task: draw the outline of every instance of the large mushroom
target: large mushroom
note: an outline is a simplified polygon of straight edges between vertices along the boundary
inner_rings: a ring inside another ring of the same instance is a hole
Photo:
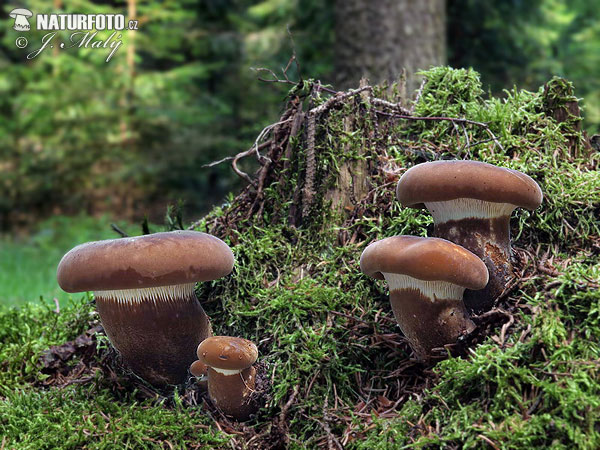
[[[366,274],[377,279],[385,278],[389,285],[391,306],[395,317],[402,331],[408,340],[418,359],[427,360],[432,356],[432,349],[456,342],[459,337],[473,331],[474,325],[470,319],[462,299],[465,288],[480,289],[488,283],[488,272],[484,263],[475,255],[462,247],[443,239],[408,236],[394,236],[370,244],[363,252],[360,261],[361,270]]]
[[[214,336],[206,339],[198,346],[197,353],[200,363],[208,366],[208,392],[212,402],[217,407],[226,415],[241,421],[247,420],[256,410],[256,406],[251,400],[255,388],[256,370],[252,365],[256,362],[258,355],[257,347],[253,342],[241,338],[225,336]]]
[[[462,246],[473,252],[483,260],[488,268],[490,276],[489,284],[485,289],[475,292],[468,290],[465,294],[465,303],[470,312],[479,313],[490,310],[512,277],[510,237],[510,216],[515,208],[522,207],[533,210],[541,204],[543,197],[540,187],[532,178],[518,171],[499,167],[482,162],[453,160],[429,162],[417,165],[408,170],[401,178],[397,186],[397,196],[404,206],[419,208],[426,207],[432,214],[434,221],[434,235],[449,240]]]
[[[13,27],[14,30],[19,31],[26,31],[30,30],[30,26],[28,20],[28,18],[32,16],[32,12],[26,9],[22,8],[18,8],[13,10],[9,13],[9,17],[14,18],[15,20]]]
[[[86,243],[73,248],[60,261],[57,272],[58,284],[67,292],[93,291],[101,321],[112,344],[121,354],[124,361],[136,374],[155,385],[178,384],[185,381],[190,364],[194,361],[197,344],[212,334],[209,320],[195,294],[195,282],[217,279],[231,273],[234,257],[229,247],[220,239],[204,233],[192,231],[173,231],[142,236]]]

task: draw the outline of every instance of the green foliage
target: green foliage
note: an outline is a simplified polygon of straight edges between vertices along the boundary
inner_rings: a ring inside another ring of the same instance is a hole
[[[156,448],[158,444],[178,448],[188,448],[198,442],[202,442],[204,448],[226,447],[229,441],[227,436],[208,426],[210,419],[199,410],[183,408],[179,406],[174,408],[165,408],[159,404],[129,402],[125,403],[116,402],[114,398],[106,392],[88,392],[75,386],[61,391],[45,391],[31,392],[15,391],[8,394],[5,402],[0,402],[0,425],[11,438],[4,443],[21,449],[86,448],[94,449],[117,448]]]
[[[30,61],[25,56],[39,47],[46,32],[32,30],[26,35],[30,43],[27,49],[18,49],[14,44],[19,32],[12,30],[13,19],[8,18],[9,6],[4,7],[0,24],[0,214],[0,230],[31,222],[56,211],[73,214],[83,209],[96,213],[117,210],[121,218],[139,217],[153,205],[185,198],[188,212],[204,211],[240,182],[225,165],[204,169],[202,165],[246,149],[269,117],[276,116],[281,91],[261,88],[251,67],[284,67],[292,52],[285,24],[300,28],[298,38],[308,39],[319,26],[331,26],[329,10],[318,2],[242,1],[179,1],[163,3],[136,0],[139,29],[134,39],[129,31],[122,32],[123,43],[108,63],[106,50],[78,48],[58,49],[58,41],[69,43],[70,32],[58,32],[55,49],[47,49]],[[20,3],[37,14],[62,13],[99,13],[128,14],[127,3],[104,3],[93,0],[62,2],[62,11],[55,11],[55,3],[31,0]],[[299,41],[297,50],[305,70],[329,68],[331,61],[314,63],[324,52],[311,46],[318,38]],[[294,79],[300,77],[293,66],[288,75]],[[100,31],[98,38],[106,39],[111,32]],[[311,19],[316,12],[321,15],[318,21]],[[126,58],[132,49],[134,60]]]
[[[0,305],[17,305],[34,301],[42,296],[45,302],[52,303],[52,298],[57,298],[61,304],[68,302],[69,296],[56,285],[56,269],[61,258],[68,250],[84,242],[113,238],[119,237],[109,226],[108,217],[94,218],[81,215],[73,217],[56,216],[39,223],[30,235],[21,237],[5,235],[0,236]],[[136,227],[120,223],[120,227],[133,231]]]
[[[570,1],[564,0],[549,0],[490,2],[483,0],[459,0],[448,3],[449,64],[456,67],[474,67],[495,93],[499,93],[515,84],[532,90],[554,75],[569,79],[576,84],[586,110],[586,127],[595,134],[600,123],[600,83],[594,74],[600,62],[600,13],[593,3],[585,0]]]
[[[90,300],[86,295],[82,295],[75,301],[70,301],[59,315],[55,312],[53,307],[43,301],[26,303],[19,308],[10,308],[2,307],[0,314],[0,336],[2,344],[0,351],[0,398],[10,395],[13,391],[23,389],[32,389],[27,383],[38,379],[43,376],[40,372],[38,360],[41,352],[50,346],[60,344],[73,338],[84,331],[89,327],[91,308]],[[5,418],[9,416],[2,414]]]

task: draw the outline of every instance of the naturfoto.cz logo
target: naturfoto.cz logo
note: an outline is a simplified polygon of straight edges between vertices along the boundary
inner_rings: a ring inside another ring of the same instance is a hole
[[[56,45],[59,49],[80,48],[107,49],[109,52],[106,58],[106,62],[110,61],[122,44],[122,31],[134,31],[138,29],[138,21],[133,19],[126,22],[124,14],[36,14],[35,19],[35,29],[42,31],[51,31],[43,36],[39,47],[27,55],[27,59],[33,59],[40,55],[48,48],[53,49]],[[31,27],[29,21],[34,19],[32,12],[26,9],[19,8],[11,11],[8,16],[14,19],[13,29],[17,31],[29,31]],[[17,48],[26,48],[29,44],[28,38],[20,35],[15,41]],[[73,31],[66,42],[59,42],[57,36],[59,31]]]

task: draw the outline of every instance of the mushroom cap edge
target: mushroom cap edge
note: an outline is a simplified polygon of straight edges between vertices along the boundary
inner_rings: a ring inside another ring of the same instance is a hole
[[[538,184],[530,177],[522,172],[478,161],[462,160],[444,160],[423,163],[413,166],[402,175],[397,185],[396,190],[397,197],[402,205],[415,208],[423,208],[425,203],[452,200],[459,198],[469,198],[498,203],[508,203],[521,207],[533,210],[540,206],[543,200],[543,194]]]
[[[134,237],[91,242],[76,246],[64,255],[57,268],[57,280],[61,288],[67,292],[101,291],[105,290],[136,289],[173,285],[218,279],[230,273],[233,268],[234,258],[232,251],[222,240],[208,234],[195,231],[170,231]]]
[[[361,270],[366,274],[377,279],[384,279],[383,273],[394,273],[403,274],[424,281],[443,281],[475,290],[482,289],[487,285],[489,278],[488,270],[483,261],[473,253],[463,247],[441,238],[408,236],[393,236],[371,243],[363,252],[360,259]]]

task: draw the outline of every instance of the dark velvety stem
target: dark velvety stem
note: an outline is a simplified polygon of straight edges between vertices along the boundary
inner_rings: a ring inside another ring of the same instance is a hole
[[[240,421],[247,420],[252,413],[256,412],[256,405],[251,400],[251,395],[255,388],[256,371],[254,367],[249,367],[238,374],[230,375],[225,375],[218,372],[211,368],[208,369],[208,389],[209,395],[213,403],[226,415]]]
[[[424,295],[418,289],[409,288],[390,291],[390,301],[395,318],[418,358],[425,360],[431,356],[431,350],[449,344],[455,343],[459,337],[472,331],[475,327],[469,317],[463,302],[459,299],[431,299]]]
[[[150,383],[159,386],[169,384],[179,384],[185,382],[191,363],[197,359],[196,350],[200,342],[212,335],[209,319],[194,294],[188,298],[171,301],[156,301],[148,300],[132,303],[118,302],[97,297],[96,302],[102,323],[111,342],[121,354],[125,363],[135,373]]]
[[[474,291],[467,289],[465,292],[464,301],[469,312],[477,314],[490,310],[494,305],[496,300],[509,282],[513,273],[511,261],[509,216],[503,216],[498,218],[488,219],[479,219],[471,218],[447,222],[435,225],[434,235],[448,240],[464,247],[482,259],[489,271],[489,283],[484,289]]]

